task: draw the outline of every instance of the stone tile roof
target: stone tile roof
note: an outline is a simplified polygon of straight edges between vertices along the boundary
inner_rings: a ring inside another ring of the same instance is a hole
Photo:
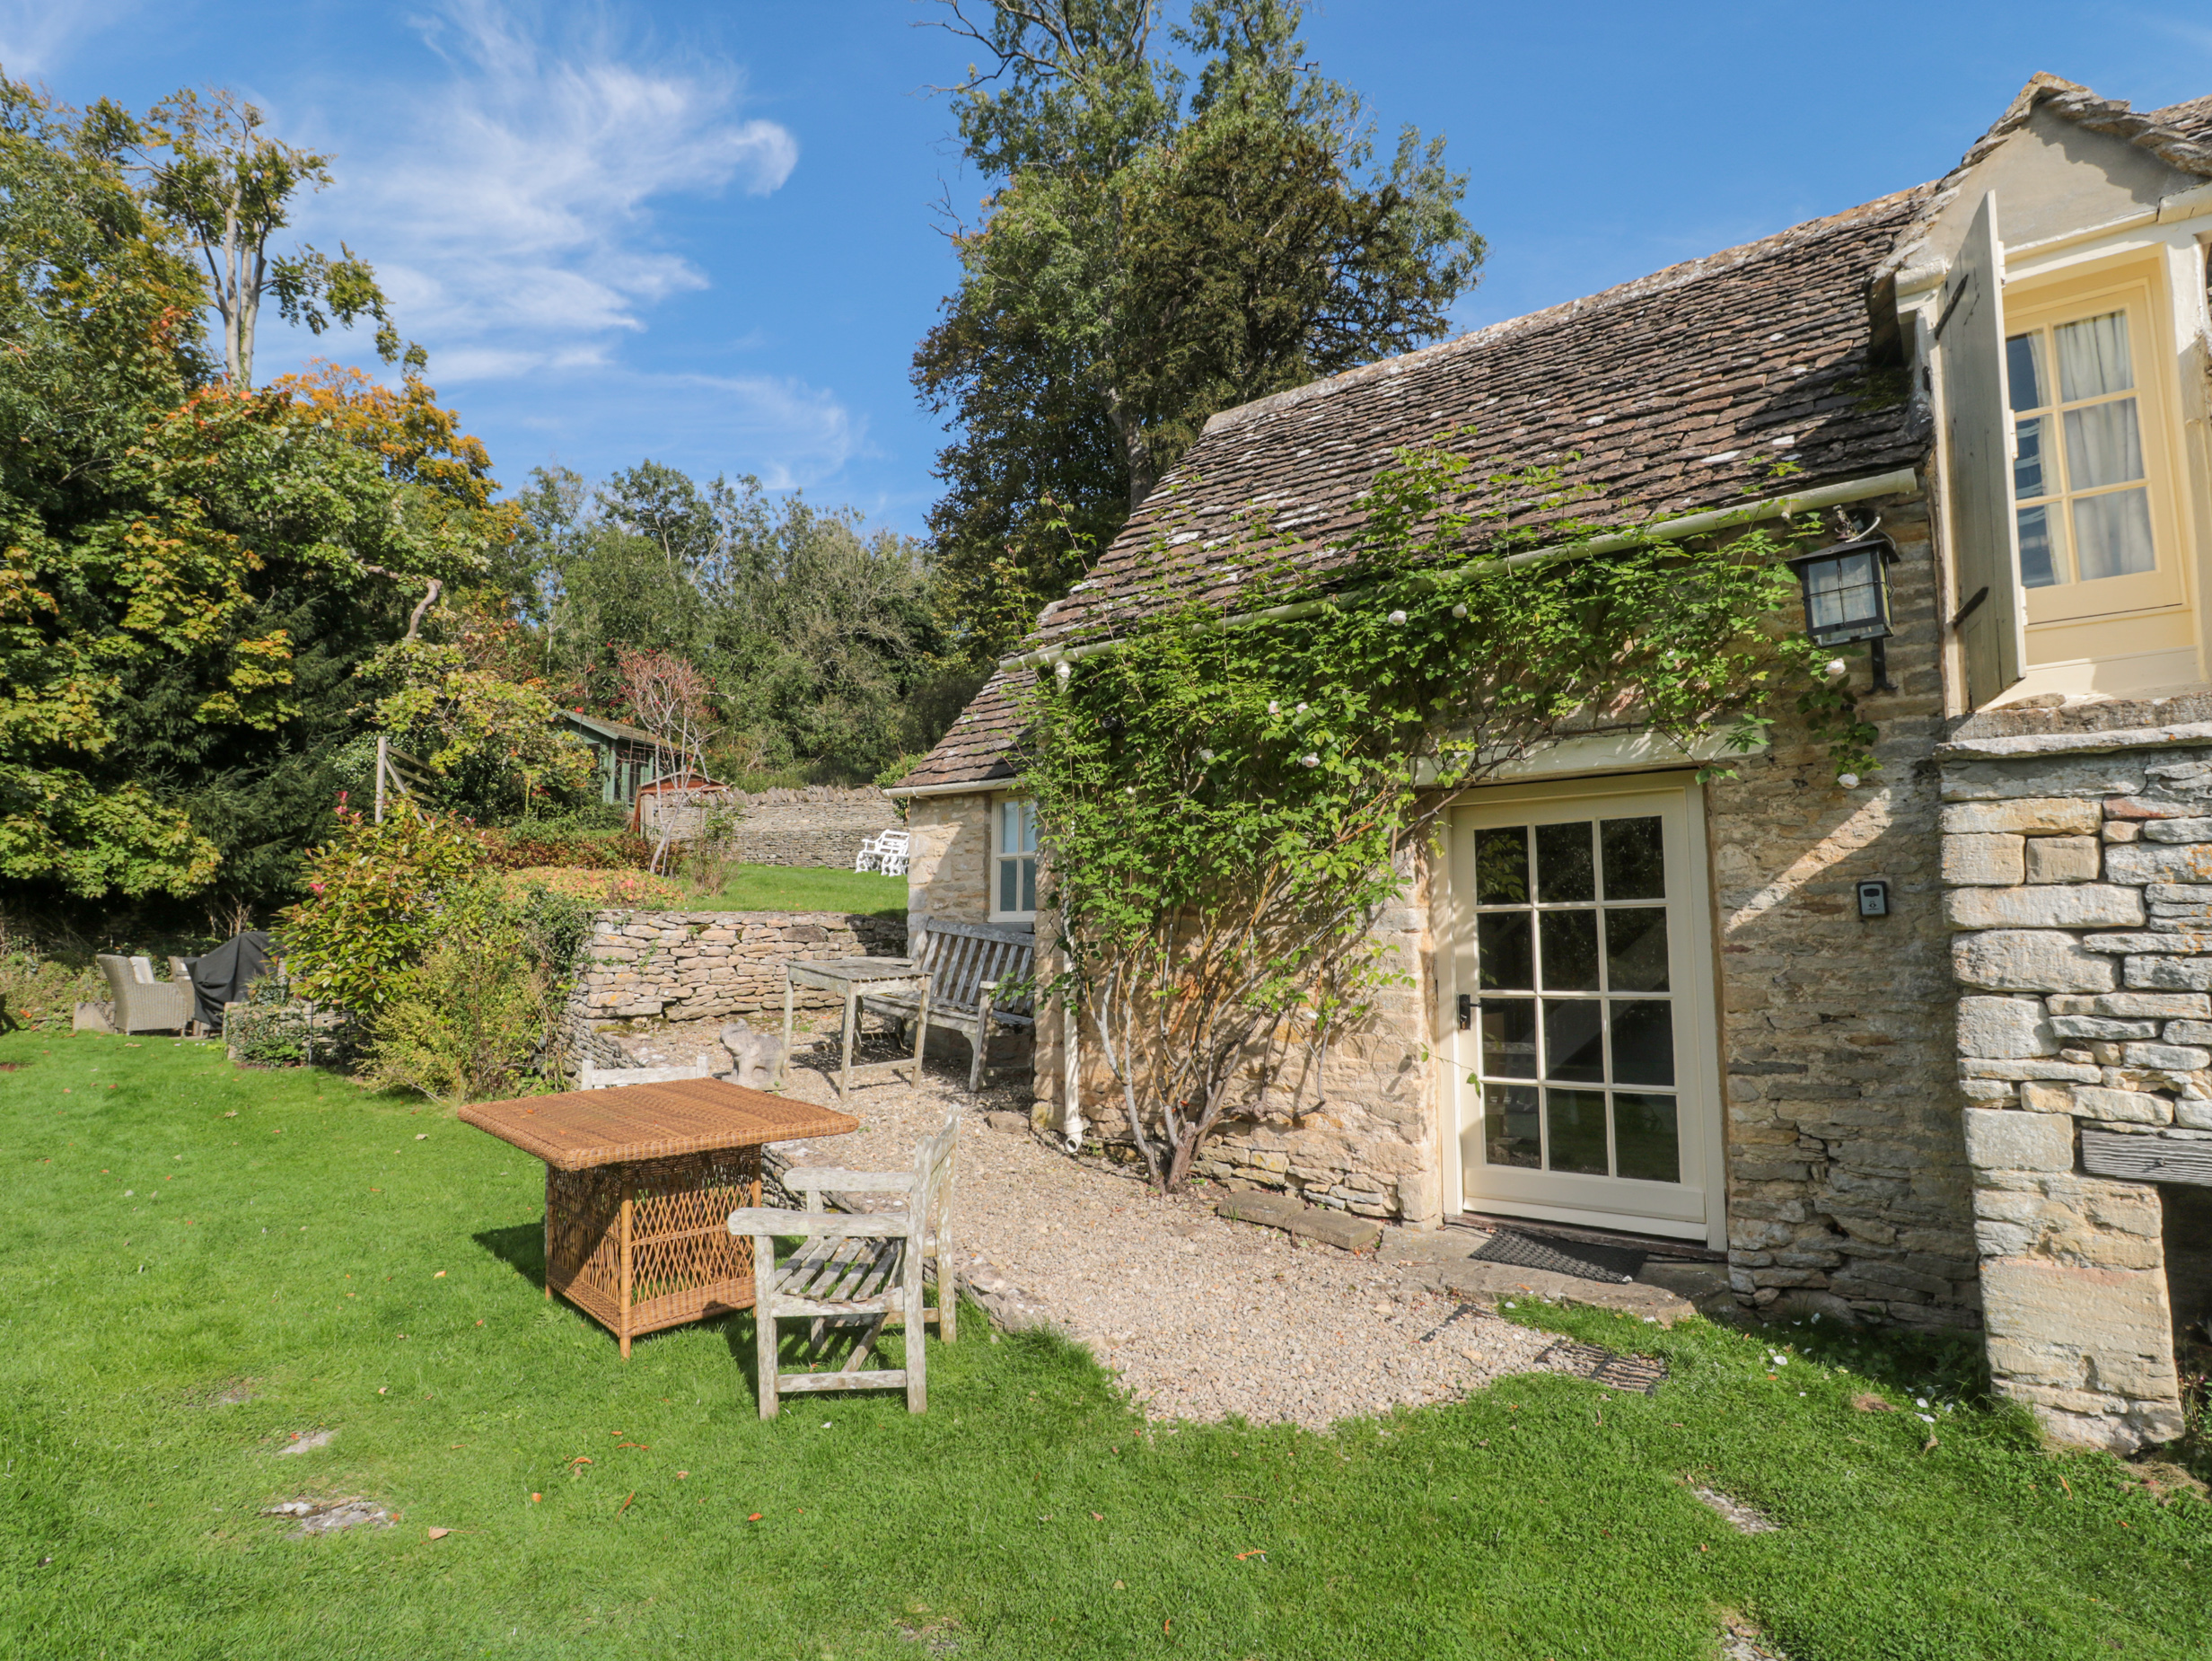
[[[1593,492],[1573,506],[1578,517],[1613,524],[1707,509],[1768,488],[1772,461],[1795,462],[1795,488],[1916,463],[1927,444],[1909,402],[1871,380],[1865,282],[1919,199],[1910,190],[1606,291],[1216,415],[1075,592],[1045,612],[1028,648],[1113,633],[1158,606],[1198,596],[1236,610],[1238,583],[1219,549],[1252,508],[1297,543],[1287,556],[1322,569],[1345,558],[1335,548],[1360,523],[1355,502],[1397,447],[1446,443],[1489,469],[1557,464],[1563,482]]]
[[[1236,610],[1238,582],[1225,581],[1217,542],[1254,504],[1296,542],[1288,556],[1323,569],[1344,559],[1334,547],[1360,523],[1354,502],[1398,446],[1448,442],[1493,468],[1556,463],[1565,482],[1593,491],[1574,509],[1581,518],[1619,523],[1725,505],[1763,486],[1771,461],[1795,462],[1792,488],[1914,464],[1927,443],[1906,400],[1884,398],[1869,379],[1865,281],[1919,201],[1909,190],[1575,301],[1221,413],[1139,509],[1077,591],[1046,610],[1024,649],[1114,633],[1154,609],[1197,594],[1225,610]],[[1012,675],[1002,670],[900,788],[1014,778]]]
[[[2199,145],[2212,145],[2212,94],[2145,112],[2145,119],[2154,125],[2170,129]]]
[[[927,756],[888,793],[895,797],[931,787],[970,782],[982,788],[1012,782],[1019,775],[1008,758],[1019,734],[1019,713],[1015,699],[1016,685],[1026,681],[1031,672],[1001,670],[988,681]]]
[[[1593,492],[1573,507],[1582,519],[1620,524],[1723,506],[1763,486],[1770,461],[1793,461],[1792,489],[1916,465],[1929,447],[1924,416],[1882,384],[1869,320],[1869,288],[1916,240],[1946,181],[1921,186],[1579,299],[1216,415],[1075,591],[1043,613],[1024,650],[1110,636],[1160,606],[1196,597],[1234,611],[1242,583],[1225,568],[1221,544],[1254,509],[1295,541],[1287,556],[1317,571],[1344,561],[1336,549],[1360,523],[1354,502],[1398,446],[1448,442],[1492,469],[1555,463],[1565,482]],[[2049,101],[2082,123],[2120,134],[2194,171],[2212,154],[2212,96],[2137,115],[2070,83],[2038,75],[1961,164],[1964,168]],[[1017,735],[1006,672],[1000,672],[905,785],[1012,779],[1007,753]]]

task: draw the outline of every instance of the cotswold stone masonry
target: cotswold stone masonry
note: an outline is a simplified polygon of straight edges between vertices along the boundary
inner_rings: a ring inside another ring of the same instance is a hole
[[[901,824],[896,805],[881,789],[815,787],[802,790],[774,790],[750,795],[736,793],[741,812],[727,833],[725,853],[741,863],[849,869],[863,840]]]
[[[1988,1353],[1997,1387],[2031,1405],[2056,1434],[2125,1451],[2178,1435],[2182,1426],[2158,1189],[2084,1173],[2078,1150],[2082,1130],[2212,1143],[2212,728],[2167,725],[2097,733],[2063,730],[1962,739],[1941,750],[1944,882],[1957,982],[1959,1067]]]
[[[907,929],[901,918],[838,913],[603,911],[598,914],[569,1006],[571,1027],[584,1032],[596,1024],[630,1019],[703,1020],[782,1008],[786,961],[904,954]],[[801,989],[796,1002],[802,1007],[829,1007],[837,1001],[828,993]]]

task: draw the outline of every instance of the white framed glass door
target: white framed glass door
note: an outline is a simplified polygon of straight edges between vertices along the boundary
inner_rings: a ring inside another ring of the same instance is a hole
[[[1447,836],[1452,902],[1451,1007],[1463,1206],[1470,1208],[1701,1239],[1717,1238],[1720,1126],[1700,815],[1690,782],[1630,787],[1615,779],[1576,786],[1486,790],[1453,813]]]

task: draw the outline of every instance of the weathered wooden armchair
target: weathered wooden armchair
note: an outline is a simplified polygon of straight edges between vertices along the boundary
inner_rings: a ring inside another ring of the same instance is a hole
[[[149,960],[101,954],[96,959],[108,985],[114,1006],[114,1029],[124,1033],[159,1031],[182,1032],[194,1018],[194,993],[190,980],[163,981],[154,979]]]
[[[931,978],[926,1010],[917,994],[887,993],[862,996],[861,1010],[905,1021],[921,1020],[925,1029],[917,1034],[916,1055],[926,1053],[927,1027],[945,1027],[966,1034],[971,1045],[970,1093],[979,1090],[984,1076],[992,1026],[1033,1028],[1033,1001],[1027,984],[1033,970],[1034,936],[1031,931],[928,918],[913,955]]]
[[[781,1179],[787,1190],[805,1194],[806,1210],[750,1207],[730,1214],[729,1232],[752,1237],[760,1417],[775,1417],[781,1393],[905,1386],[910,1412],[926,1411],[925,1327],[935,1319],[944,1342],[956,1339],[957,1288],[949,1241],[959,1121],[950,1117],[937,1135],[920,1145],[912,1172],[884,1173],[822,1167],[791,1167]],[[865,1324],[838,1371],[780,1373],[777,1321],[794,1317],[812,1319],[810,1349],[815,1358],[826,1352],[827,1327]],[[903,1320],[904,1367],[863,1370],[859,1366],[895,1313]],[[831,1213],[823,1208],[824,1191],[901,1196],[905,1202],[895,1208],[859,1213]],[[937,1307],[925,1307],[924,1265],[935,1257]],[[805,1242],[789,1259],[777,1262],[777,1237],[801,1235]]]

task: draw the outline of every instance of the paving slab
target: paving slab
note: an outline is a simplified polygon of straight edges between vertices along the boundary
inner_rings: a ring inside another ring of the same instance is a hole
[[[1691,1302],[1673,1291],[1639,1282],[1605,1283],[1579,1277],[1503,1264],[1465,1261],[1456,1263],[1434,1263],[1418,1266],[1412,1278],[1424,1287],[1488,1306],[1522,1296],[1539,1296],[1555,1302],[1613,1310],[1621,1314],[1650,1318],[1667,1327],[1696,1311]]]

